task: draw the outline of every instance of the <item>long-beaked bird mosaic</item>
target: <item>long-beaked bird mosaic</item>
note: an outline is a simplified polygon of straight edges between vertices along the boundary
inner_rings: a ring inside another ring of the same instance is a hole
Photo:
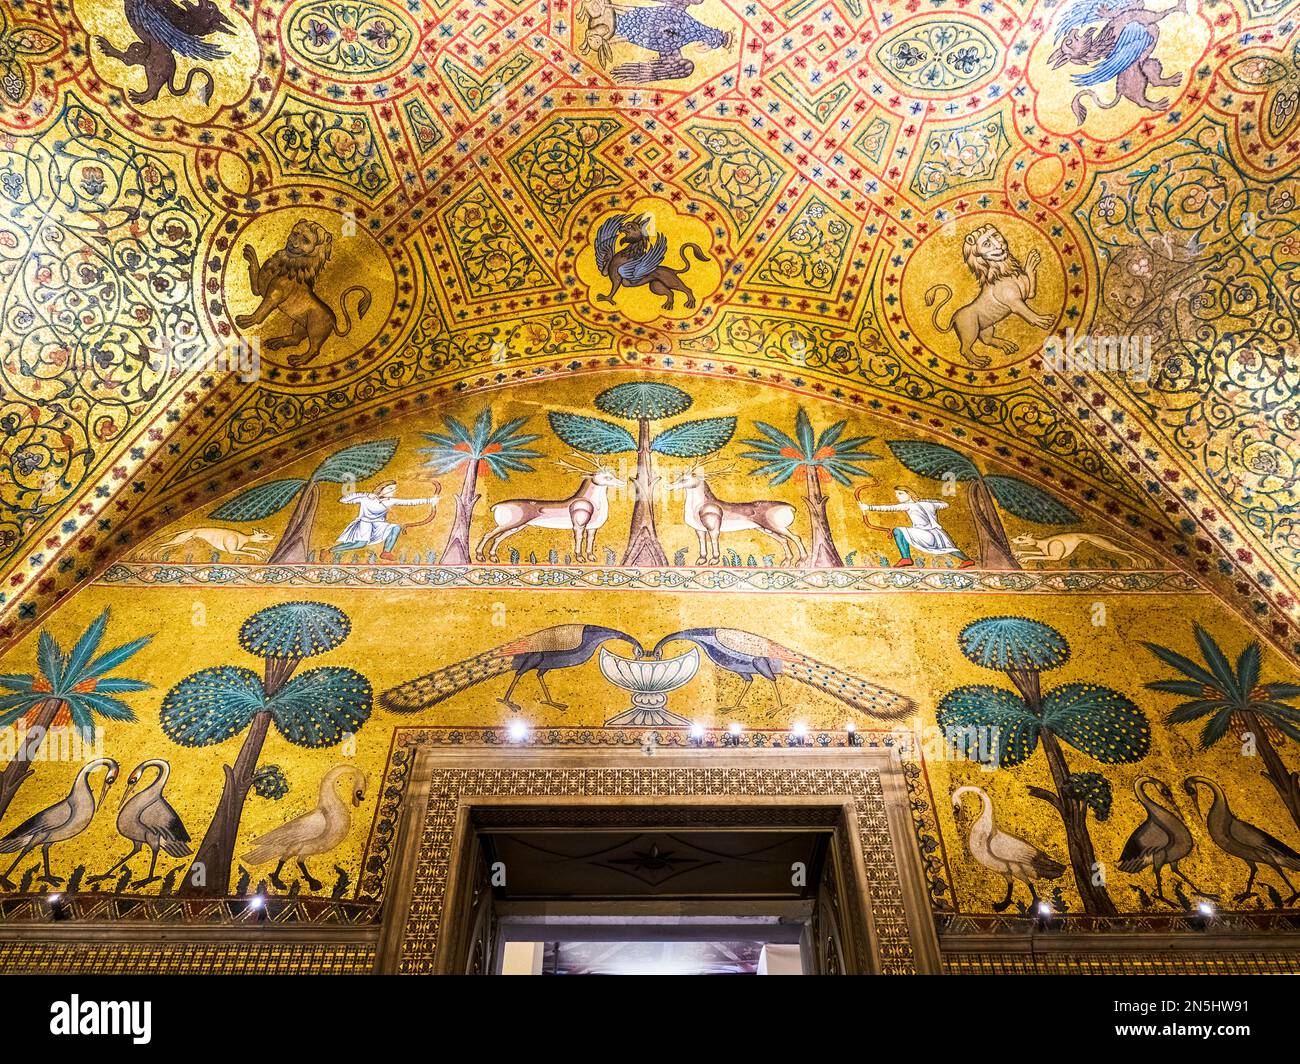
[[[480,654],[406,682],[382,694],[379,704],[396,713],[414,713],[429,708],[472,686],[512,670],[514,675],[503,697],[497,700],[517,713],[522,707],[511,698],[521,678],[528,672],[535,672],[543,697],[541,704],[563,710],[568,705],[554,700],[545,681],[546,672],[585,664],[606,641],[617,640],[628,643],[639,658],[646,654],[639,641],[618,629],[592,624],[571,623],[544,628]]]

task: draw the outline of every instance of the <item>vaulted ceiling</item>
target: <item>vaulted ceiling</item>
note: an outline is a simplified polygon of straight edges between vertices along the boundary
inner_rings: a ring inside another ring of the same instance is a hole
[[[1114,4],[943,0],[477,2],[72,0],[52,4],[0,0],[0,646],[19,640],[60,600],[160,526],[310,452],[459,395],[604,371],[759,382],[957,444],[978,461],[1055,487],[1214,591],[1285,654],[1299,655],[1300,464],[1300,206],[1300,36],[1286,0],[1131,0]],[[1043,354],[1045,341],[1086,335],[1128,338],[1130,351],[1150,352],[1150,374],[1062,370]],[[611,254],[663,235],[668,246],[654,278],[632,271],[611,298]],[[1027,275],[1002,268],[993,229],[1034,278],[1022,316],[1005,294]]]

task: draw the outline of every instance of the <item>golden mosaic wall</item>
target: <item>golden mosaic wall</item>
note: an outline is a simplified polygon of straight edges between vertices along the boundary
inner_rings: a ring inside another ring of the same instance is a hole
[[[902,748],[934,911],[951,926],[998,928],[1039,897],[1105,927],[1158,923],[1207,898],[1244,927],[1290,920],[1300,882],[1297,328],[1300,30],[1285,0],[759,2],[509,0],[485,7],[440,0],[226,0],[0,1],[0,734],[0,915],[22,920],[49,890],[186,905],[266,891],[287,920],[366,922],[380,898],[407,742],[501,742],[511,720],[527,720],[538,742],[684,742],[684,724],[745,725],[744,742],[785,743],[796,720],[815,742],[888,742]],[[64,827],[39,817],[66,799]],[[1080,367],[1080,349],[1117,361]]]
[[[166,779],[155,813],[174,816],[189,837],[148,876],[152,844],[131,858],[133,823],[114,817],[112,799],[71,838],[50,846],[52,880],[44,881],[39,840],[7,877],[17,894],[58,887],[179,898],[258,893],[371,904],[381,899],[409,741],[506,742],[511,722],[527,722],[537,743],[683,742],[686,724],[702,724],[715,745],[739,721],[746,743],[786,745],[797,722],[813,743],[844,744],[849,721],[865,743],[898,745],[911,778],[913,812],[934,910],[944,918],[1011,919],[1041,895],[1061,911],[1103,917],[1178,915],[1201,899],[1258,918],[1293,906],[1293,780],[1261,773],[1291,760],[1292,674],[1178,563],[1130,531],[1145,516],[1123,499],[1013,451],[983,459],[972,477],[934,475],[967,461],[968,441],[892,416],[749,384],[611,372],[474,396],[384,422],[382,432],[325,447],[242,485],[156,534],[58,611],[46,629],[62,651],[29,635],[4,660],[12,717],[77,706],[135,794]],[[65,798],[82,764],[40,760],[73,736],[56,728],[14,794],[6,825]],[[952,543],[891,533],[921,519],[898,503],[897,489],[947,506],[928,510]],[[1258,829],[1257,875],[1225,848],[1220,811]],[[1231,710],[1206,700],[1220,645],[1229,671]],[[716,558],[703,518],[711,504],[725,512]],[[628,489],[641,475],[657,478],[657,491],[643,507]],[[658,670],[639,696],[624,688],[636,668]],[[1194,682],[1146,642],[1183,654]],[[79,784],[97,796],[109,769],[100,766]],[[71,649],[102,618],[99,647]],[[60,703],[41,678],[62,667]],[[1166,720],[1177,704],[1194,702],[1187,723]],[[127,652],[96,668],[104,648],[126,643]],[[318,809],[339,831],[297,818]],[[981,834],[979,814],[987,801],[994,834]],[[217,871],[196,886],[190,861]],[[249,789],[235,797],[222,765]]]

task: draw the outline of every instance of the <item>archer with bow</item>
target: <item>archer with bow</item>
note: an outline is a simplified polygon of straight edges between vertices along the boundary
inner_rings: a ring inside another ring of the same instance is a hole
[[[909,567],[915,564],[911,552],[913,547],[929,555],[954,555],[958,560],[958,568],[971,568],[975,563],[954,542],[941,525],[936,515],[938,510],[947,508],[949,504],[940,500],[920,500],[908,490],[900,487],[895,489],[896,505],[869,505],[862,500],[863,484],[855,494],[864,523],[869,528],[892,536],[900,556],[894,567]],[[901,512],[907,515],[911,523],[907,526],[888,527],[876,524],[867,516],[871,512]]]
[[[434,495],[418,499],[401,499],[396,497],[397,481],[387,481],[371,492],[357,492],[345,493],[340,500],[343,504],[359,506],[359,516],[346,527],[330,550],[336,557],[348,551],[363,549],[375,543],[382,543],[383,548],[379,556],[382,561],[396,561],[393,549],[404,526],[388,520],[388,511],[395,506],[427,505],[431,508],[426,516],[405,526],[408,530],[426,524],[434,520],[442,486],[433,480]]]

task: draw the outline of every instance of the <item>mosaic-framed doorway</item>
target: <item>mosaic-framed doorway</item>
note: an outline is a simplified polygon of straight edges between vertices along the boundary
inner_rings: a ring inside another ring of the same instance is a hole
[[[820,955],[815,970],[889,974],[931,973],[939,970],[937,945],[899,761],[888,749],[679,750],[667,751],[521,749],[420,749],[403,806],[386,894],[376,969],[379,973],[444,974],[489,971],[492,946],[490,888],[483,880],[477,832],[484,823],[686,827],[802,827],[833,832],[830,892],[833,904],[818,904]]]

